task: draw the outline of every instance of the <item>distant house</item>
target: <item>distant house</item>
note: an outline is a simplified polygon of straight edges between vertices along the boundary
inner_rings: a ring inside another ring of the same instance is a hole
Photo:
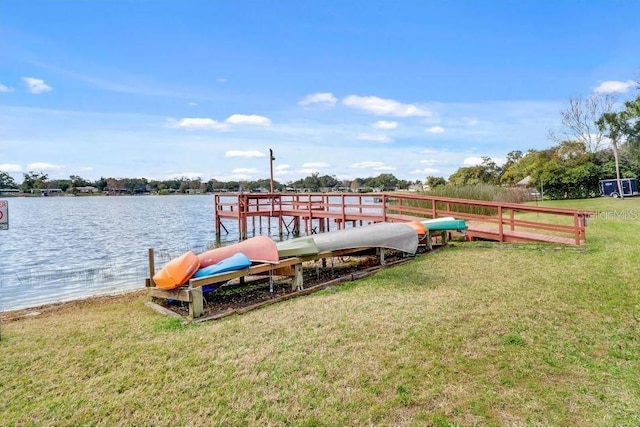
[[[4,188],[5,189],[0,189],[0,195],[2,195],[17,194],[21,192],[21,190],[20,189],[16,189]]]
[[[96,187],[92,186],[79,186],[81,187],[76,187],[76,190],[80,193],[94,193],[98,192],[98,189]]]
[[[125,188],[124,188],[107,187],[103,192],[104,194],[109,195],[121,195],[128,194],[129,190]]]
[[[37,192],[39,191],[41,195],[46,196],[56,195],[60,195],[64,193],[63,192],[61,189],[57,188],[53,189],[41,189],[37,190],[33,189]]]
[[[532,178],[531,176],[527,176],[515,184],[517,185],[515,186],[524,187],[529,187],[531,183]]]

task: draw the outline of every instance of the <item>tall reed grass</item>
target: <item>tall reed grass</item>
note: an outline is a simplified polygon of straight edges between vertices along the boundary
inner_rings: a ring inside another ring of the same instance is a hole
[[[487,201],[511,203],[521,203],[533,200],[528,190],[523,188],[507,187],[503,187],[486,184],[481,184],[477,185],[455,186],[439,186],[425,193],[430,195],[464,199],[480,200]]]
[[[486,184],[481,184],[477,185],[457,186],[439,186],[422,194],[428,195],[464,199],[509,203],[521,203],[529,201],[533,199],[527,189],[510,187],[503,187]],[[450,204],[451,211],[481,215],[496,215],[498,211],[494,208],[488,207],[475,207],[466,205]],[[409,201],[404,204],[418,206],[425,209],[431,209],[433,204],[429,201]],[[438,203],[437,209],[442,210],[446,208],[445,204]]]

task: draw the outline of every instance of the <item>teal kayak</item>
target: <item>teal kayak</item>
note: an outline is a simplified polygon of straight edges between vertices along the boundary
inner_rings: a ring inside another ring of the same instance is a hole
[[[445,217],[439,218],[420,221],[429,231],[461,230],[465,230],[469,227],[466,224],[465,220],[456,219],[453,217]]]

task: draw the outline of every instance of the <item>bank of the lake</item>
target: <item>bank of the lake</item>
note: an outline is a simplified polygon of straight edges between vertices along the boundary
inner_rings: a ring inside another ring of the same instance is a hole
[[[61,307],[57,310],[3,324],[0,359],[1,425],[231,425],[525,425],[636,426],[640,424],[640,317],[640,251],[639,247],[640,199],[619,200],[603,199],[557,203],[553,205],[598,210],[588,227],[586,246],[571,247],[537,244],[458,243],[446,249],[417,257],[416,261],[384,270],[375,276],[215,322],[183,325],[180,320],[163,316],[145,306],[145,295]]]

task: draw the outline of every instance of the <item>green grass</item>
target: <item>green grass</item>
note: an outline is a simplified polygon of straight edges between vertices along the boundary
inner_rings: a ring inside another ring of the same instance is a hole
[[[0,425],[302,425],[306,426],[347,425],[626,425],[640,425],[640,246],[640,198],[622,200],[603,199],[544,202],[548,205],[597,210],[587,229],[587,246],[576,247],[536,244],[460,243],[353,283],[214,322],[185,325],[147,309],[141,295],[105,303],[66,308],[2,325],[0,348]]]

